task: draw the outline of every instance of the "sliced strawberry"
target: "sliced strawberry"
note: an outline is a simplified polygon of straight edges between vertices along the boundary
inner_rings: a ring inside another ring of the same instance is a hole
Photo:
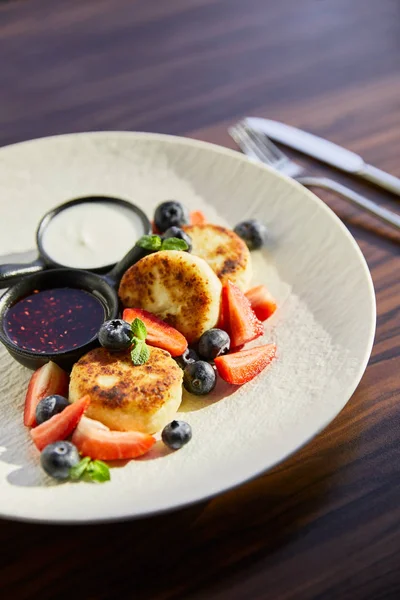
[[[160,233],[154,221],[151,222],[152,228],[152,233],[155,234],[160,234]]]
[[[68,392],[69,378],[68,374],[64,371],[56,364],[50,361],[34,372],[30,380],[25,400],[24,419],[24,425],[31,427],[36,424],[35,412],[39,401],[47,396],[55,394],[67,396]]]
[[[264,285],[260,285],[250,289],[245,295],[250,302],[252,308],[256,315],[259,320],[264,321],[270,317],[275,311],[277,307],[276,302],[272,296]]]
[[[226,285],[226,294],[229,317],[229,325],[231,341],[231,347],[234,348],[242,345],[262,335],[264,331],[262,323],[257,318],[251,307],[250,302],[239,288],[229,281]]]
[[[225,331],[230,334],[229,314],[228,305],[227,290],[227,286],[223,286],[221,296],[220,312],[217,327]]]
[[[185,351],[188,345],[187,341],[181,333],[150,312],[143,309],[135,308],[128,308],[123,311],[123,320],[132,323],[135,318],[141,319],[144,323],[147,329],[147,335],[146,342],[150,345],[166,350],[170,353],[172,357],[179,356]]]
[[[205,216],[203,212],[199,210],[195,211],[191,211],[190,214],[190,224],[193,225],[198,225],[207,223],[206,217]]]
[[[219,375],[227,382],[236,385],[241,385],[251,380],[263,370],[273,359],[276,353],[276,344],[265,345],[217,357],[214,361]]]
[[[64,439],[70,435],[77,425],[83,414],[90,402],[90,397],[87,395],[81,399],[71,404],[60,413],[55,415],[35,428],[31,430],[31,435],[36,446],[40,451],[49,444]]]
[[[144,454],[152,447],[156,440],[153,436],[144,433],[133,431],[124,432],[116,431],[112,431],[100,422],[83,416],[73,435],[72,440],[82,455],[89,456],[93,459],[106,460],[129,459],[135,458]]]

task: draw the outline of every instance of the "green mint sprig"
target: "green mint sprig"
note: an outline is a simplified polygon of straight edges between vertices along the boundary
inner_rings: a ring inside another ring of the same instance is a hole
[[[88,476],[92,481],[101,482],[110,481],[110,473],[109,468],[107,464],[100,460],[95,460],[90,462],[87,468],[86,472]]]
[[[136,340],[135,344],[131,351],[131,358],[134,365],[137,366],[145,364],[148,360],[150,356],[150,351],[148,347],[144,341]]]
[[[162,243],[161,250],[175,250],[184,251],[188,250],[189,247],[185,240],[179,238],[173,237],[163,240]]]
[[[95,482],[104,482],[110,480],[110,473],[108,465],[99,460],[93,460],[89,457],[84,457],[79,463],[70,469],[70,478],[73,480],[79,480],[83,479]]]
[[[147,329],[144,323],[141,319],[137,318],[135,318],[132,323],[131,326],[132,335],[137,338],[141,341],[145,340],[147,336]]]
[[[136,242],[136,246],[138,246],[146,250],[157,251],[161,249],[162,243],[160,236],[156,235],[144,235]]]
[[[155,252],[161,250],[173,250],[184,251],[188,250],[188,244],[182,239],[174,237],[168,238],[163,240],[160,236],[156,235],[145,235],[140,238],[136,243],[136,245],[146,250],[149,250]]]
[[[138,366],[146,363],[150,356],[150,350],[145,342],[147,335],[147,330],[145,325],[143,321],[139,318],[135,318],[131,325],[132,335],[132,342],[133,346],[131,350],[131,358],[134,365]]]

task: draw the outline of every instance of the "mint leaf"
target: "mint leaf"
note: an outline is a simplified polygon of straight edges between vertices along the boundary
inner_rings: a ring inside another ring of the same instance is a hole
[[[145,340],[147,335],[147,331],[146,327],[144,323],[141,319],[137,318],[135,318],[131,325],[131,329],[134,336],[140,340]]]
[[[142,347],[145,343],[144,341],[134,337],[132,340],[133,345],[131,349],[131,357],[132,361],[135,365],[138,364],[142,364],[137,362],[139,360],[140,354]]]
[[[90,457],[86,456],[76,465],[70,469],[70,478],[73,480],[77,480],[82,479],[88,481],[93,481],[102,482],[110,480],[110,476],[109,467],[104,462],[97,460],[92,461]]]
[[[179,238],[172,237],[166,239],[162,241],[161,250],[175,250],[184,251],[188,250],[188,245],[184,240]]]
[[[150,355],[150,350],[148,346],[147,346],[144,342],[141,350],[140,357],[141,364],[145,364],[149,359]]]
[[[91,461],[90,457],[84,457],[78,464],[70,468],[70,478],[74,480],[77,480],[81,478],[88,468],[89,464]]]
[[[159,235],[144,235],[136,242],[136,246],[138,246],[144,249],[152,251],[165,250],[175,250],[184,251],[188,250],[188,244],[183,240],[179,238],[173,237],[162,240]]]
[[[133,364],[137,366],[140,365],[145,364],[148,360],[150,356],[150,351],[148,347],[143,340],[139,340],[138,338],[134,338],[134,346],[131,351],[131,357]]]
[[[162,244],[160,236],[156,235],[144,235],[136,242],[136,246],[138,246],[142,248],[147,250],[156,251],[160,249]]]
[[[99,460],[93,460],[89,465],[87,469],[87,475],[92,481],[101,482],[110,481],[110,473],[108,465],[103,462]]]

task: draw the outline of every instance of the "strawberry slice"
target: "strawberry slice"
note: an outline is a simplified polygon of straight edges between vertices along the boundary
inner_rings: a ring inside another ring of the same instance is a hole
[[[268,290],[263,284],[258,286],[254,287],[245,293],[246,296],[250,302],[252,308],[256,315],[259,320],[264,321],[270,317],[275,311],[277,307],[276,302]]]
[[[227,382],[236,385],[241,385],[251,380],[257,375],[272,361],[276,354],[276,344],[265,345],[217,357],[214,361],[219,375]]]
[[[83,416],[73,435],[72,440],[82,455],[89,456],[93,459],[106,460],[129,459],[135,458],[144,454],[152,447],[156,440],[152,435],[134,431],[123,432],[117,431],[113,431],[98,421]]]
[[[155,234],[159,235],[160,233],[154,221],[151,222],[152,228],[152,233]]]
[[[34,372],[30,380],[25,400],[24,417],[24,425],[31,427],[36,424],[35,411],[40,400],[50,395],[57,394],[66,397],[68,393],[69,378],[68,374],[64,371],[54,362],[50,361]]]
[[[123,311],[123,320],[132,323],[135,318],[141,319],[144,323],[147,329],[147,335],[146,342],[150,345],[169,351],[172,357],[179,356],[185,351],[188,345],[187,341],[181,333],[150,312],[143,309],[135,308],[128,308]]]
[[[221,294],[221,299],[219,319],[218,318],[217,328],[221,329],[225,331],[230,334],[229,314],[227,294],[227,286],[223,286]]]
[[[203,212],[199,210],[195,211],[191,211],[190,214],[190,224],[193,225],[198,225],[207,223],[206,217],[205,216]]]
[[[90,397],[87,395],[79,400],[71,404],[60,413],[55,415],[35,428],[31,430],[31,435],[36,446],[40,451],[49,444],[64,439],[70,435],[77,425],[83,414],[90,402]]]
[[[229,326],[231,341],[231,347],[234,348],[242,345],[262,335],[264,331],[263,324],[257,318],[248,299],[240,289],[230,281],[226,285],[226,297],[229,316]]]

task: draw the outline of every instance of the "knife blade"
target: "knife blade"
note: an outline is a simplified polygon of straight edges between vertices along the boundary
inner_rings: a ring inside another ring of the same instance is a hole
[[[338,169],[365,179],[400,196],[400,179],[366,163],[361,156],[338,145],[312,134],[277,121],[254,117],[246,117],[243,124],[256,131],[264,133],[273,140],[281,143]]]

